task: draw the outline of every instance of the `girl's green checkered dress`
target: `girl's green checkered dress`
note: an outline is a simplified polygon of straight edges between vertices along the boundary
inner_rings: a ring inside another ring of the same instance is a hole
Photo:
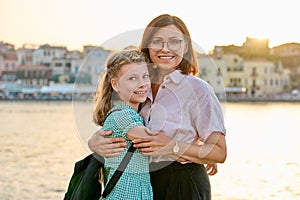
[[[109,200],[153,200],[152,186],[151,188],[149,169],[149,164],[148,157],[141,154],[138,149],[136,149],[131,159],[124,172],[117,183],[111,193],[104,199]],[[113,134],[109,137],[121,137],[126,138],[127,147],[125,151],[121,153],[119,157],[105,158],[105,165],[104,180],[106,184],[116,170],[129,147],[131,143],[131,141],[127,139],[126,134],[129,130],[136,126],[140,126],[144,124],[143,118],[133,109],[125,103],[120,101],[116,101],[113,106],[106,119],[103,126],[103,130],[113,130]]]

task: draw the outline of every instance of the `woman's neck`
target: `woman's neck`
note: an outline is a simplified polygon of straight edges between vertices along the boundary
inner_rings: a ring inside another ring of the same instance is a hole
[[[158,78],[157,76],[158,80],[157,78],[158,84],[161,84],[162,83],[165,76],[173,72],[174,71],[176,70],[174,69],[170,69],[166,70],[162,69],[158,69]]]

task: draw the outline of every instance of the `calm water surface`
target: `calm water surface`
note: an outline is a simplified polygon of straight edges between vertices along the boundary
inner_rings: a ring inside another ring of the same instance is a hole
[[[82,105],[73,106],[71,102],[0,102],[0,200],[28,199],[37,200],[63,199],[75,162],[89,153],[86,147],[86,139],[92,134],[95,127],[90,126],[86,128],[83,124],[91,123],[90,107]],[[228,157],[225,163],[219,166],[219,173],[211,177],[213,200],[239,200],[300,199],[300,161],[299,156],[300,148],[298,144],[300,140],[299,129],[300,103],[226,103],[224,106],[227,131]],[[79,120],[83,123],[78,124]]]

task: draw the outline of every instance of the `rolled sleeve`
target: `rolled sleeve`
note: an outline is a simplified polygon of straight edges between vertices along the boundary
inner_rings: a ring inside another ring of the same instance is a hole
[[[204,96],[199,97],[198,102],[197,100],[196,104],[192,110],[194,117],[195,121],[194,122],[199,136],[202,141],[204,141],[209,137],[212,132],[220,132],[225,135],[226,135],[226,131],[225,127],[224,122],[223,112],[220,104],[219,101],[214,93],[213,89],[208,85],[207,86],[206,91]]]
[[[139,116],[139,114],[132,110],[126,109],[121,109],[123,110],[113,112],[113,113],[105,120],[110,121],[117,127],[115,127],[118,131],[119,137],[122,137],[127,138],[126,135],[129,130],[137,126],[139,126],[143,125],[141,116]]]

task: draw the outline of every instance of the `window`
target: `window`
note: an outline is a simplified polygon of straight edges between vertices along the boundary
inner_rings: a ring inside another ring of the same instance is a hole
[[[252,84],[253,87],[257,86],[256,85],[256,81],[257,80],[253,79]]]
[[[253,67],[252,70],[252,75],[256,75],[256,67]]]

